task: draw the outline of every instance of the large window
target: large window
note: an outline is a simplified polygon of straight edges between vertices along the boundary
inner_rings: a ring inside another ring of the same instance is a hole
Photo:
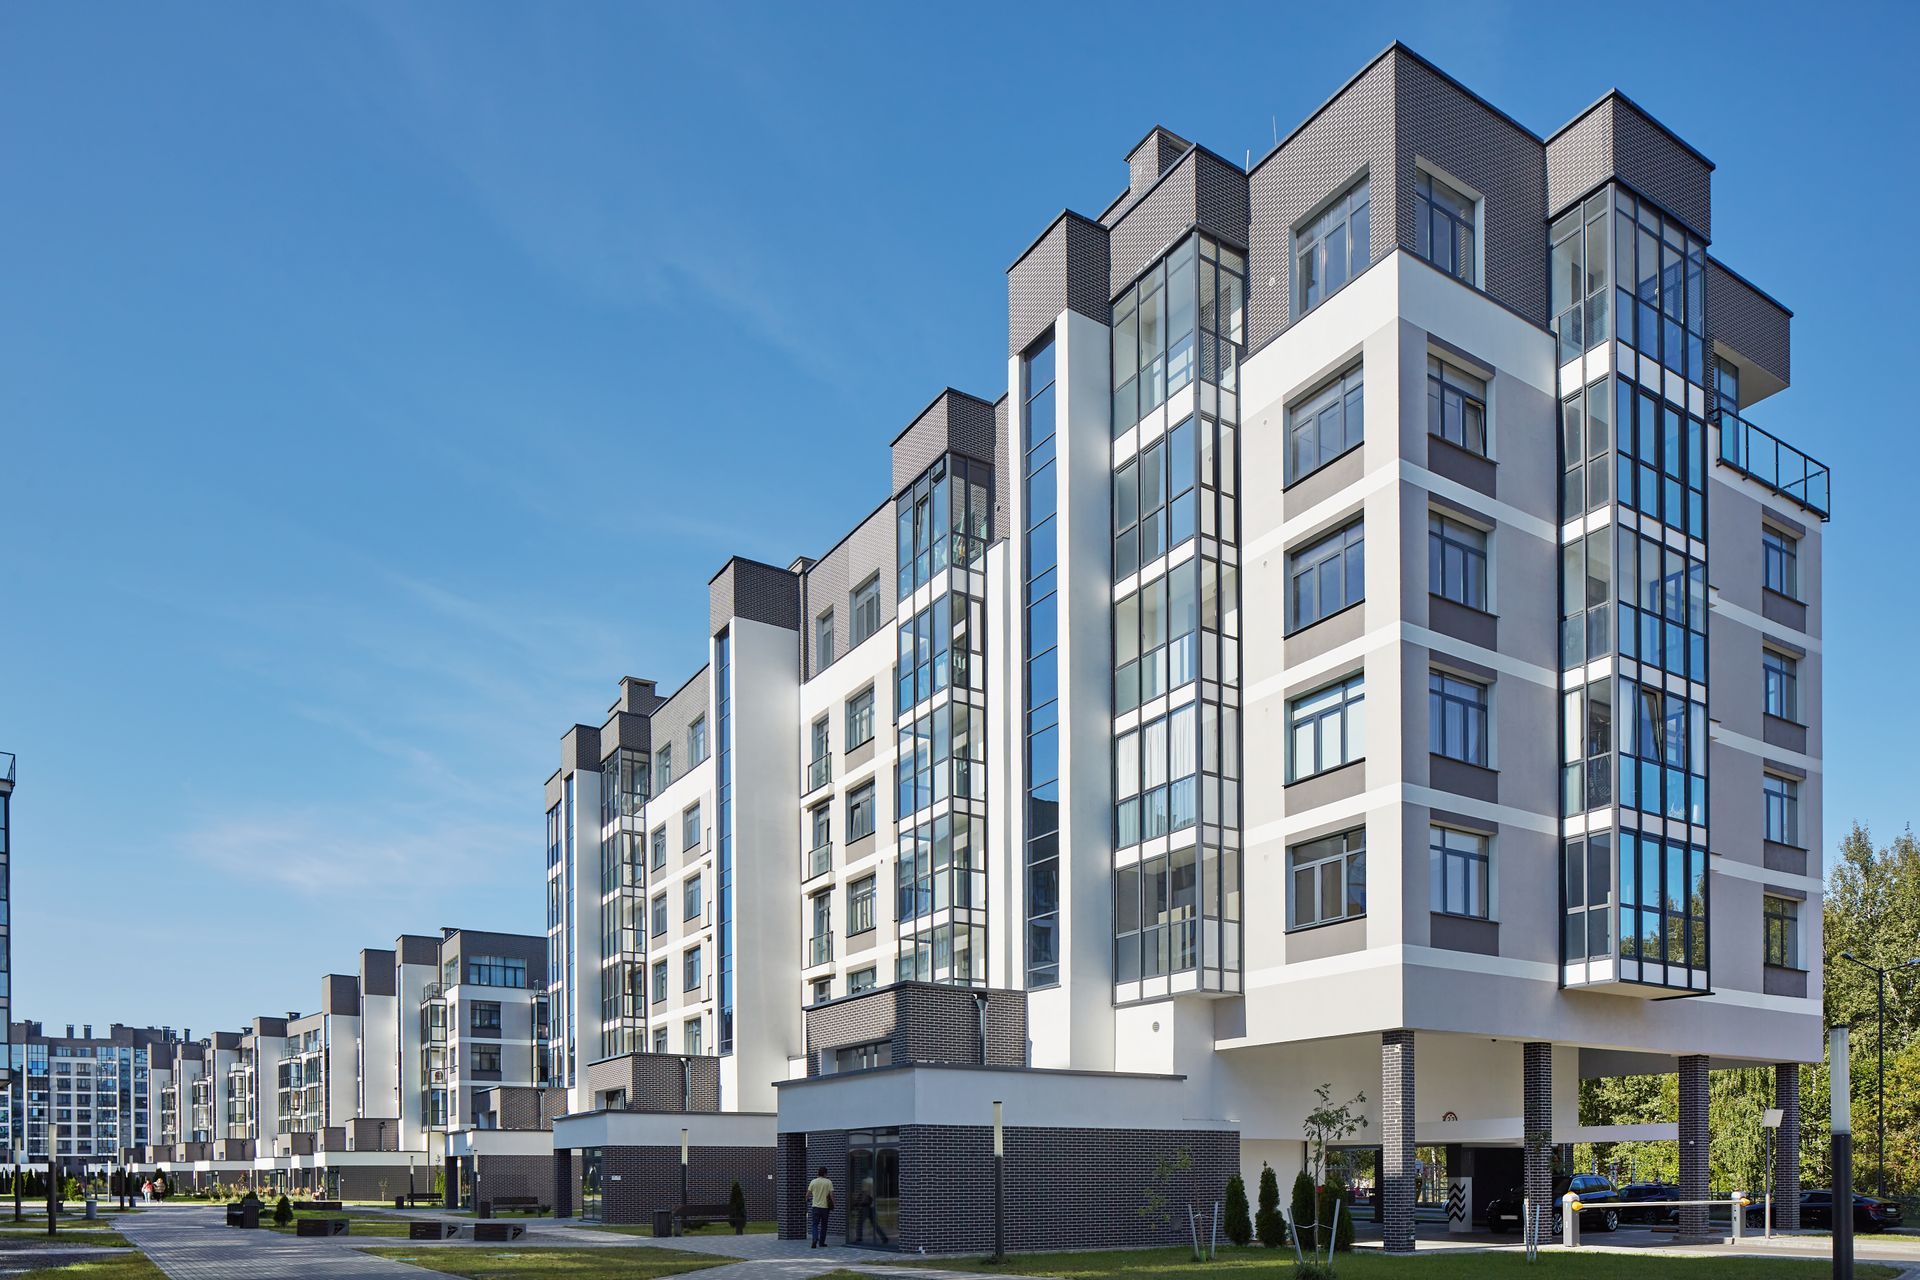
[[[673,775],[673,762],[671,744],[661,744],[655,753],[654,766],[659,788],[663,791],[671,782]]]
[[[874,574],[854,589],[850,597],[851,635],[851,646],[857,646],[880,629],[882,621],[882,605],[878,575]]]
[[[1553,223],[1550,229],[1551,255],[1551,306],[1554,330],[1559,340],[1559,361],[1563,364],[1610,337],[1608,318],[1611,283],[1609,264],[1611,237],[1608,222],[1608,194],[1603,190]]]
[[[1195,565],[1191,560],[1141,584],[1139,588],[1114,603],[1115,706],[1118,711],[1124,712],[1196,679],[1195,638],[1199,623],[1196,597],[1198,582]]]
[[[936,461],[913,485],[896,496],[896,530],[897,598],[905,598],[912,590],[928,582],[951,564],[971,569],[984,554],[992,532],[991,505],[992,468],[987,463],[951,455]]]
[[[476,1074],[487,1073],[498,1075],[501,1069],[501,1050],[499,1045],[479,1044],[471,1047],[471,1066]]]
[[[1488,608],[1488,533],[1464,523],[1435,513],[1429,513],[1429,587],[1431,593],[1484,613]]]
[[[1706,816],[1707,707],[1650,682],[1620,680],[1620,804],[1654,814],[1704,824]],[[1603,733],[1590,726],[1589,737],[1600,738]]]
[[[667,897],[664,892],[655,896],[650,902],[650,934],[654,937],[664,936],[668,926],[668,912]]]
[[[1765,714],[1793,722],[1797,719],[1797,660],[1772,649],[1762,649],[1763,703]]]
[[[527,964],[526,959],[483,955],[469,958],[467,962],[467,982],[479,985],[518,988],[525,988],[527,984]]]
[[[702,832],[700,805],[696,803],[682,812],[682,838],[683,850],[696,848],[701,842]]]
[[[848,890],[847,916],[849,936],[870,932],[875,926],[876,876],[868,875],[852,883]]]
[[[1442,271],[1471,285],[1476,283],[1475,222],[1475,200],[1422,168],[1416,172],[1416,252]]]
[[[683,1027],[683,1052],[689,1056],[702,1056],[704,1052],[702,1019],[697,1017],[685,1020]]]
[[[1767,965],[1797,969],[1801,967],[1799,958],[1800,904],[1797,900],[1768,894],[1763,896],[1763,914],[1765,933],[1765,961]]]
[[[1026,985],[1031,989],[1059,982],[1058,853],[1059,761],[1057,537],[1057,479],[1055,461],[1055,350],[1051,336],[1029,351],[1021,363],[1021,436],[1025,492],[1024,569],[1024,701],[1026,713],[1025,763],[1027,820],[1024,856],[1026,914],[1024,944]],[[1150,383],[1163,375],[1149,370],[1136,380]]]
[[[683,881],[683,920],[695,920],[700,916],[702,908],[702,876],[697,873]]]
[[[849,698],[846,707],[846,747],[850,750],[870,742],[875,735],[875,697],[873,687],[867,687]]]
[[[1763,527],[1761,537],[1763,561],[1763,584],[1765,588],[1788,598],[1798,599],[1797,539],[1770,527]]]
[[[688,728],[689,765],[697,764],[706,759],[708,754],[708,746],[707,725],[705,716],[696,718]]]
[[[695,991],[701,986],[703,970],[703,948],[697,944],[683,953],[683,991]]]
[[[860,840],[873,834],[876,824],[876,785],[870,781],[850,791],[847,801],[847,838],[849,842]]]
[[[668,991],[668,963],[663,959],[654,963],[651,972],[651,998],[653,1002],[665,1002]]]
[[[1289,411],[1289,454],[1287,482],[1293,483],[1362,444],[1364,411],[1363,368],[1356,364]]]
[[[1194,419],[1188,418],[1114,472],[1114,578],[1126,577],[1194,536],[1196,527],[1196,460]]]
[[[1764,836],[1767,841],[1798,847],[1799,843],[1798,784],[1795,780],[1766,773],[1763,777]]]
[[[1613,491],[1613,464],[1608,455],[1613,445],[1612,426],[1612,379],[1602,379],[1564,398],[1561,414],[1563,471],[1561,509],[1566,520],[1609,505]]]
[[[651,850],[650,865],[653,870],[659,870],[665,867],[667,855],[667,834],[666,829],[663,825],[653,831],[651,839]]]
[[[1291,777],[1296,781],[1361,759],[1365,754],[1364,677],[1357,674],[1347,680],[1293,700],[1288,709],[1292,751],[1290,763]]]
[[[1365,836],[1364,827],[1296,845],[1288,851],[1292,890],[1289,905],[1289,927],[1298,928],[1362,916],[1366,913]]]
[[[818,671],[830,666],[835,659],[835,640],[834,611],[830,608],[816,616],[814,627],[814,669]]]
[[[1434,825],[1430,830],[1431,905],[1434,912],[1485,919],[1490,917],[1490,870],[1489,841],[1487,835]]]
[[[498,1032],[501,1027],[501,1003],[492,1001],[476,1001],[470,1007],[470,1029],[474,1031],[487,1031]]]
[[[1620,951],[1623,958],[1705,971],[1708,953],[1708,909],[1707,854],[1704,849],[1659,840],[1629,831],[1619,833],[1621,918]],[[1684,975],[1669,974],[1667,985],[1688,985]]]
[[[1430,355],[1428,362],[1428,424],[1430,433],[1477,455],[1485,456],[1489,452],[1486,425],[1486,385],[1484,381]]]
[[[1489,691],[1486,685],[1441,671],[1430,671],[1430,753],[1482,767],[1488,765],[1488,723]]]
[[[1357,521],[1291,554],[1289,571],[1291,630],[1299,630],[1364,599],[1364,549],[1363,524]]]
[[[1697,383],[1705,384],[1708,376],[1704,353],[1705,277],[1705,246],[1678,224],[1619,188],[1614,189],[1616,207],[1614,256],[1618,287],[1615,320],[1617,338]]]
[[[1296,319],[1324,301],[1367,266],[1370,260],[1368,181],[1364,176],[1295,236],[1296,285],[1294,294]]]
[[[1116,842],[1123,847],[1191,827],[1196,819],[1197,739],[1194,704],[1190,703],[1117,737],[1115,754]]]
[[[1121,432],[1194,379],[1195,281],[1195,242],[1191,238],[1164,261],[1154,266],[1115,304],[1112,334],[1112,361],[1114,390],[1113,429]]]

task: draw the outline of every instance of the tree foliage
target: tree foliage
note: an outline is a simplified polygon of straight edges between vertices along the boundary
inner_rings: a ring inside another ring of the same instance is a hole
[[[1229,1179],[1225,1189],[1223,1228],[1229,1240],[1237,1246],[1247,1246],[1253,1238],[1253,1226],[1250,1207],[1242,1175],[1236,1171]]]
[[[1271,1166],[1263,1163],[1259,1186],[1259,1209],[1255,1224],[1256,1233],[1261,1243],[1268,1247],[1277,1247],[1285,1238],[1284,1222],[1279,1209],[1279,1193],[1276,1174]]]
[[[1311,1175],[1303,1169],[1296,1177],[1292,1188],[1290,1209],[1296,1237],[1301,1248],[1311,1254],[1317,1246],[1315,1188]]]

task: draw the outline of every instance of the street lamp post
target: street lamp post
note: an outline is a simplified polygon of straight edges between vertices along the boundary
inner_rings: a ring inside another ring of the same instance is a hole
[[[1005,1215],[1003,1102],[995,1099],[993,1105],[994,1209],[994,1252],[993,1259],[996,1263],[1004,1261],[1004,1225]]]
[[[1763,1200],[1764,1236],[1770,1239],[1771,1235],[1775,1136],[1784,1118],[1784,1109],[1770,1108],[1763,1112],[1762,1124],[1766,1137],[1765,1195]]]
[[[1920,965],[1920,958],[1909,959],[1889,968],[1873,965],[1859,959],[1850,952],[1843,952],[1840,957],[1876,975],[1876,1151],[1877,1159],[1876,1186],[1877,1194],[1882,1198],[1886,1197],[1885,1165],[1884,1094],[1884,1028],[1886,985],[1890,973],[1908,970]]]
[[[1834,1280],[1853,1280],[1853,1239],[1854,1233],[1849,1044],[1849,1026],[1840,1023],[1831,1029],[1829,1041],[1832,1153],[1834,1172],[1831,1213],[1833,1274]]]
[[[689,1129],[684,1127],[681,1130],[680,1177],[680,1214],[683,1232],[687,1201],[689,1150]]]

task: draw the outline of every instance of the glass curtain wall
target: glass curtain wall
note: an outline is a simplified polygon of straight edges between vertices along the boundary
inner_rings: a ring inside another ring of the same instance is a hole
[[[1116,998],[1124,1002],[1184,990],[1238,990],[1240,982],[1240,713],[1237,564],[1238,558],[1237,374],[1242,353],[1245,264],[1241,252],[1199,234],[1185,238],[1114,302],[1113,499],[1113,812]]]
[[[1556,220],[1550,228],[1553,303],[1561,369],[1561,588],[1563,869],[1561,879],[1563,980],[1569,986],[1623,983],[1652,988],[1708,989],[1706,483],[1705,245],[1681,225],[1619,187],[1608,187]]]
[[[646,1029],[645,973],[647,965],[645,915],[647,892],[645,864],[646,803],[649,797],[648,754],[622,747],[606,757],[602,764],[600,874],[600,982],[602,1031],[599,1056],[603,1058],[639,1051],[644,1045]]]
[[[1059,846],[1058,498],[1057,427],[1054,339],[1051,332],[1022,357],[1020,396],[1023,500],[1023,715],[1022,732],[1026,786],[1025,845],[1023,852],[1025,985],[1030,989],[1056,985],[1060,981],[1059,922],[1060,851]]]
[[[982,461],[946,454],[896,497],[900,598],[895,700],[897,733],[896,793],[898,979],[985,985],[986,975],[985,551],[991,532],[992,468]]]

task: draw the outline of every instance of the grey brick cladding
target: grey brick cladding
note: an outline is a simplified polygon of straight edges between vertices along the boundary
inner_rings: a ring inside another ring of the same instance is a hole
[[[896,615],[894,502],[890,497],[802,574],[801,586],[802,640],[807,678],[812,678],[832,664],[822,662],[816,648],[815,620],[830,607],[833,611],[833,662],[843,658],[851,647],[851,594],[854,588],[876,574],[882,587],[879,593],[882,630],[893,624]]]
[[[350,975],[330,975],[322,976],[320,1013],[358,1016],[360,1010],[360,990],[358,978]]]
[[[1140,272],[1162,255],[1172,242],[1195,226],[1237,245],[1244,246],[1248,229],[1246,176],[1233,165],[1196,146],[1110,225],[1109,299],[1124,290]]]
[[[526,1131],[550,1129],[551,1125],[543,1113],[543,1089],[529,1086],[498,1086],[475,1091],[473,1106],[476,1115],[489,1112],[494,1118],[494,1127],[503,1130]]]
[[[551,1191],[552,1161],[548,1155],[483,1155],[475,1158],[477,1179],[476,1193],[479,1198],[530,1196],[546,1204]]]
[[[551,1088],[541,1091],[542,1122],[540,1128],[550,1129],[554,1120],[558,1117],[567,1114],[567,1091],[563,1089]]]
[[[720,1108],[720,1065],[718,1057],[635,1053],[590,1063],[587,1068],[587,1081],[592,1107],[602,1106],[601,1095],[613,1089],[626,1092],[626,1110],[648,1112],[717,1112]]]
[[[799,629],[798,600],[798,575],[787,570],[737,556],[730,559],[710,581],[710,635],[716,635],[726,628],[729,619],[734,617],[792,630]]]
[[[467,982],[467,961],[469,957],[488,956],[522,960],[527,970],[527,990],[544,990],[547,984],[545,937],[459,929],[454,931],[442,940],[439,962],[444,966],[449,961],[453,961],[459,982]]]
[[[1776,1138],[1773,1179],[1774,1191],[1774,1227],[1790,1231],[1800,1229],[1801,1155],[1802,1117],[1800,1096],[1801,1069],[1798,1064],[1787,1063],[1775,1066],[1775,1106],[1784,1113]]]
[[[1026,1066],[1027,1016],[1025,994],[1019,991],[971,989],[908,981],[809,1007],[804,1013],[809,1076],[820,1075],[820,1052],[848,1046],[890,1042],[893,1063],[981,1063],[979,996],[988,1000],[986,1066]]]
[[[650,732],[653,744],[672,747],[673,777],[682,777],[695,763],[688,759],[688,734],[694,720],[707,714],[709,702],[710,666],[703,666],[663,703],[652,715]],[[649,812],[648,819],[654,826],[659,824],[659,816]]]
[[[1544,1042],[1526,1042],[1523,1046],[1523,1195],[1534,1206],[1545,1204],[1551,1196],[1553,1175],[1552,1120],[1552,1044]]]
[[[261,1016],[254,1019],[252,1025],[252,1034],[257,1037],[282,1038],[286,1037],[289,1018],[282,1017],[269,1017]]]
[[[359,984],[363,997],[396,995],[396,957],[394,951],[379,949],[363,949],[360,953]]]
[[[343,1127],[348,1141],[348,1149],[356,1151],[398,1151],[399,1121],[394,1118],[351,1118]]]
[[[891,443],[891,474],[895,493],[909,485],[941,455],[952,452],[990,463],[995,460],[998,432],[992,402],[948,388],[939,393]]]
[[[378,1201],[405,1194],[409,1184],[409,1169],[404,1162],[393,1165],[377,1166],[339,1166],[339,1191],[342,1199]],[[413,1171],[415,1188],[423,1189],[431,1186],[431,1170],[423,1163]]]
[[[1105,325],[1110,319],[1108,231],[1097,223],[1071,211],[1064,211],[1008,269],[1009,325],[1009,357],[1023,353],[1064,311],[1071,310]]]
[[[1006,1246],[1012,1250],[1176,1244],[1187,1240],[1186,1205],[1211,1204],[1222,1196],[1227,1179],[1239,1169],[1239,1136],[1235,1132],[1011,1127],[1005,1130]],[[899,1129],[901,1215],[896,1243],[902,1251],[968,1251],[992,1248],[993,1167],[991,1126],[914,1126]],[[829,1219],[830,1242],[844,1237],[848,1170],[845,1134],[806,1134],[805,1159],[796,1158],[798,1143],[784,1137],[779,1214],[781,1235],[794,1239],[804,1234],[804,1209],[795,1209],[814,1170],[823,1164],[837,1185],[836,1206]],[[1187,1168],[1174,1168],[1184,1154]]]
[[[651,720],[648,715],[614,710],[601,727],[599,738],[603,761],[618,748],[650,753],[652,743]]]
[[[1710,176],[1714,165],[1615,89],[1547,139],[1549,213],[1557,213],[1611,177],[1621,180],[1683,222],[1703,238],[1711,239]]]
[[[650,1222],[654,1211],[676,1207],[680,1202],[680,1152],[678,1146],[610,1146],[602,1149],[601,1189],[603,1221],[614,1225]],[[727,1204],[732,1184],[738,1181],[746,1198],[748,1219],[763,1220],[775,1217],[775,1146],[757,1147],[693,1147],[687,1163],[687,1202],[693,1204]]]
[[[1007,396],[1004,392],[994,403],[995,431],[996,442],[994,455],[993,536],[996,541],[1010,536],[1010,508],[1007,500],[1012,485],[1010,425],[1009,409]]]
[[[1101,215],[1100,222],[1111,228],[1124,213],[1132,200],[1149,187],[1191,148],[1191,142],[1156,124],[1126,157],[1129,170],[1129,186]]]
[[[804,1196],[791,1189],[803,1189],[812,1176],[812,1170],[808,1165],[808,1137],[805,1133],[780,1134],[777,1139],[776,1170],[776,1214],[778,1235],[784,1239],[800,1239],[806,1236],[806,1206]]]
[[[1382,1032],[1381,1137],[1382,1147],[1381,1196],[1383,1248],[1391,1252],[1411,1252],[1414,1248],[1417,1166],[1415,1142],[1415,1039],[1412,1031],[1402,1029]]]
[[[1704,1201],[1709,1194],[1709,1163],[1710,1141],[1708,1099],[1709,1059],[1703,1055],[1691,1055],[1678,1058],[1678,1146],[1680,1201]],[[1703,1203],[1679,1208],[1679,1231],[1681,1236],[1704,1235],[1708,1227],[1707,1208]]]
[[[550,1190],[551,1194],[550,1204],[555,1217],[572,1217],[576,1191],[580,1183],[580,1160],[578,1152],[562,1149],[554,1152],[551,1158]]]
[[[420,935],[402,935],[397,941],[396,950],[400,964],[429,966],[438,969],[440,938]],[[597,769],[597,756],[595,756],[595,764],[589,767]]]
[[[1792,313],[1710,256],[1707,261],[1707,336],[1711,344],[1720,344],[1785,383],[1790,382],[1790,338]]]

